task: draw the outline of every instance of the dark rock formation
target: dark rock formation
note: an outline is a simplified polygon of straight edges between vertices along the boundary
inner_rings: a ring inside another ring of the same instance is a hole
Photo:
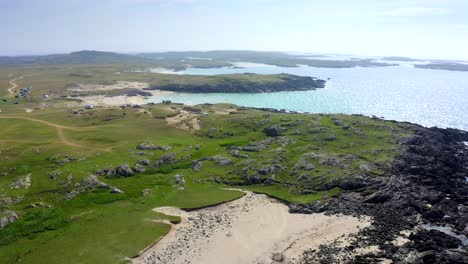
[[[136,149],[141,150],[162,150],[166,151],[170,149],[170,147],[164,146],[159,146],[152,144],[154,143],[148,142],[144,142],[140,144],[136,147]]]
[[[185,190],[186,186],[186,182],[183,176],[184,175],[178,174],[177,173],[174,177],[175,184],[177,185],[179,190]]]
[[[315,213],[313,212],[340,213],[357,216],[366,215],[373,217],[373,225],[360,232],[347,249],[339,249],[329,246],[314,252],[307,252],[304,256],[304,260],[333,259],[340,254],[351,256],[347,261],[351,263],[374,263],[380,258],[392,259],[396,263],[468,263],[467,245],[466,241],[468,217],[468,149],[463,142],[468,140],[468,132],[451,129],[425,128],[410,124],[415,134],[404,142],[404,150],[400,156],[396,158],[383,176],[365,176],[344,180],[339,186],[346,191],[338,197],[315,202],[304,206],[290,205],[290,212]],[[381,250],[378,254],[357,255],[349,254],[355,248],[370,245],[378,245]],[[411,241],[401,246],[395,246],[389,243],[400,235],[401,230],[415,230],[408,238]],[[427,230],[432,226],[435,228],[442,227],[448,231]],[[465,240],[464,245],[460,239]]]
[[[193,169],[195,171],[199,172],[201,170],[202,162],[198,160],[194,160],[194,162],[193,160],[190,166],[192,170]]]
[[[272,127],[268,127],[264,129],[264,133],[268,136],[272,137],[276,137],[281,136],[281,129],[277,126],[270,126]]]
[[[115,169],[115,175],[119,176],[128,177],[133,176],[134,174],[134,172],[132,168],[130,168],[128,164],[123,164],[119,166]]]
[[[95,175],[91,175],[86,178],[85,178],[81,184],[78,183],[74,186],[77,188],[72,190],[66,194],[66,200],[71,200],[81,193],[92,190],[97,189],[106,189],[110,190],[110,193],[117,194],[121,194],[125,192],[116,187],[108,185],[108,184],[99,180],[97,176]],[[114,172],[116,171],[114,170],[110,170]]]
[[[165,154],[158,159],[153,165],[154,168],[157,168],[165,164],[170,165],[174,164],[176,161],[176,155],[175,153],[171,153],[169,154]]]
[[[138,161],[137,160],[137,164],[141,166],[148,166],[150,164],[150,160],[146,159],[142,159]]]

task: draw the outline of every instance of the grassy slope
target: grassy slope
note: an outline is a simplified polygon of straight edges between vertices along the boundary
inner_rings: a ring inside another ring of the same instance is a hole
[[[16,168],[8,175],[0,177],[0,185],[1,193],[9,197],[28,197],[24,203],[8,208],[25,212],[25,205],[40,201],[62,208],[66,217],[76,216],[85,213],[83,217],[78,217],[61,229],[38,234],[27,234],[30,239],[21,239],[0,248],[0,257],[6,264],[20,258],[27,263],[37,263],[41,260],[48,263],[60,263],[65,257],[77,261],[83,253],[87,255],[87,263],[113,263],[123,260],[123,256],[132,256],[168,230],[168,225],[152,223],[150,219],[162,219],[161,215],[152,212],[150,208],[169,205],[190,208],[199,207],[239,197],[240,193],[236,192],[220,190],[218,186],[194,184],[189,185],[187,191],[181,192],[172,187],[173,184],[166,175],[144,175],[126,179],[112,180],[112,184],[127,191],[125,195],[111,195],[100,192],[85,194],[70,202],[63,202],[63,194],[60,190],[59,182],[72,173],[75,182],[79,182],[97,168],[136,161],[139,157],[133,154],[135,145],[145,139],[166,144],[179,144],[180,133],[167,127],[164,120],[151,118],[129,113],[129,117],[118,121],[118,129],[106,127],[83,131],[65,131],[66,137],[85,145],[95,147],[99,146],[108,147],[118,143],[119,147],[110,153],[71,147],[58,143],[56,130],[40,123],[14,119],[0,119],[0,125],[8,129],[1,129],[0,153],[0,171],[7,171],[11,168]],[[105,110],[93,117],[71,120],[68,112],[64,112],[36,113],[28,116],[66,125],[80,126],[103,122],[99,120],[114,115]],[[57,181],[50,181],[47,175],[57,167],[50,161],[51,157],[62,157],[68,155],[79,158],[87,156],[88,160],[73,162],[60,167],[62,174]],[[30,190],[11,190],[8,185],[18,176],[23,176],[31,172],[32,184]],[[18,222],[18,230],[25,232],[37,223]],[[142,198],[141,193],[143,189],[151,189],[151,195]],[[7,236],[8,230],[1,230],[0,241]],[[186,143],[194,143],[188,137]],[[144,129],[134,129],[143,125]]]
[[[52,108],[25,114],[20,107],[9,104],[0,104],[5,111],[0,116],[13,116],[39,119],[74,128],[64,128],[63,133],[67,140],[87,147],[74,147],[65,145],[59,140],[56,128],[37,122],[19,119],[0,119],[0,171],[9,174],[0,177],[0,192],[6,197],[23,197],[22,203],[7,207],[22,214],[21,220],[0,231],[0,258],[2,263],[13,263],[20,260],[24,263],[62,263],[65,258],[71,263],[118,263],[133,255],[165,233],[170,227],[150,220],[167,218],[150,210],[155,207],[169,205],[187,208],[198,207],[233,199],[240,196],[239,192],[221,190],[215,179],[234,184],[245,183],[245,178],[235,173],[245,165],[246,159],[234,158],[227,153],[227,146],[240,146],[266,139],[262,129],[273,124],[288,128],[283,135],[296,139],[298,143],[285,146],[274,144],[262,152],[249,154],[256,167],[269,164],[279,148],[285,148],[283,165],[292,168],[304,152],[317,152],[333,155],[353,154],[359,157],[346,170],[317,164],[313,174],[321,175],[330,180],[361,172],[358,166],[367,161],[381,168],[399,151],[394,141],[411,132],[395,124],[363,117],[337,116],[270,114],[261,111],[241,110],[231,115],[217,115],[218,110],[235,110],[228,106],[206,106],[202,110],[211,114],[202,118],[202,130],[195,132],[184,132],[168,126],[162,117],[177,113],[165,105],[159,105],[146,110],[152,114],[146,114],[134,109],[128,110],[100,108],[76,117],[65,109]],[[64,201],[64,195],[72,189],[63,185],[69,174],[73,175],[73,183],[80,182],[96,170],[107,166],[114,167],[125,162],[132,165],[140,158],[149,158],[153,163],[163,151],[147,151],[148,156],[137,156],[135,146],[145,140],[173,147],[168,153],[176,152],[179,157],[191,154],[189,159],[159,170],[151,170],[130,178],[114,179],[99,177],[104,181],[125,191],[125,194],[110,194],[106,191],[96,190],[83,193],[71,201]],[[276,178],[282,184],[272,185],[251,185],[243,188],[266,193],[286,200],[304,203],[319,199],[325,195],[334,195],[341,191],[337,188],[304,195],[299,190],[310,187],[290,176],[289,169],[277,173]],[[233,159],[235,166],[220,167],[209,161],[203,162],[201,173],[188,169],[191,160],[220,154]],[[13,190],[8,187],[15,179],[31,172],[32,184],[29,190]],[[181,191],[174,188],[173,176],[176,172],[183,174],[188,182],[187,190]],[[352,130],[344,130],[331,119],[337,118],[352,126]],[[63,165],[55,165],[55,161],[63,159],[67,155],[78,158]],[[28,209],[28,205],[40,201],[53,207]],[[62,172],[56,181],[49,180],[48,174],[56,169]],[[338,136],[336,141],[323,141],[329,133]],[[199,143],[203,147],[199,150],[186,148]],[[41,221],[26,220],[28,215],[33,215]],[[143,189],[150,189],[150,195],[142,196]],[[295,130],[304,131],[304,135],[292,135]],[[212,128],[216,128],[217,134],[211,135]],[[312,132],[318,128],[323,130]]]

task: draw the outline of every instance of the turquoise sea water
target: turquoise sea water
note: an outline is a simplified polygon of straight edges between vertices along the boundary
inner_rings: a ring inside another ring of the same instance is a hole
[[[395,120],[412,122],[427,126],[450,127],[468,130],[468,72],[455,72],[438,70],[418,69],[407,63],[403,63],[399,66],[389,67],[336,69],[305,67],[290,68],[266,66],[258,66],[242,68],[187,69],[179,74],[193,74],[208,75],[246,72],[263,74],[286,73],[304,76],[311,76],[325,79],[330,78],[327,82],[326,88],[313,91],[248,94],[234,93],[199,94],[177,93],[149,99],[153,101],[170,100],[191,105],[206,103],[231,103],[242,106],[265,107],[315,113],[339,113],[373,115]]]

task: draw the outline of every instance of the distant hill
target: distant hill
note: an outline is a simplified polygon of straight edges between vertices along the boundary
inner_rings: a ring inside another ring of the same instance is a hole
[[[238,60],[247,61],[252,59],[267,58],[288,58],[292,57],[290,54],[282,52],[253,51],[241,50],[216,50],[212,51],[172,51],[168,52],[146,53],[142,53],[139,55],[150,58],[165,59],[174,59],[195,58],[202,59],[225,60]]]
[[[36,56],[0,57],[0,66],[33,65],[84,64],[116,64],[139,65],[143,64],[177,70],[182,70],[190,67],[199,68],[214,68],[234,66],[234,62],[247,62],[260,63],[285,67],[296,67],[299,65],[307,65],[312,67],[335,68],[372,67],[393,66],[397,64],[377,62],[367,59],[345,60],[322,60],[305,58],[308,56],[290,54],[283,52],[245,51],[246,50],[202,51],[166,52],[153,53],[127,54],[122,54],[111,52],[83,50],[66,54],[59,54]]]
[[[38,56],[28,56],[6,57],[0,57],[0,65],[11,65],[34,64],[133,64],[150,63],[155,60],[134,55],[122,54],[112,52],[96,51],[84,50],[65,54],[58,54]]]

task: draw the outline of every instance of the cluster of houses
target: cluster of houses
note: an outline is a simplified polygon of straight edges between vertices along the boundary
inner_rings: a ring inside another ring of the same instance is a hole
[[[142,107],[140,104],[123,104],[125,105],[121,105],[120,109],[121,107],[121,109],[132,108],[138,109]]]
[[[86,108],[86,110],[90,110],[94,109],[94,106],[90,104],[84,106],[84,109],[74,110],[71,112],[75,115],[78,115],[82,113]],[[143,107],[139,104],[125,104],[120,106],[121,109],[133,108],[136,109],[142,108]],[[162,103],[168,104],[172,104],[170,100],[163,100]],[[150,102],[146,105],[151,106],[153,106],[157,104],[153,102]],[[47,97],[48,99],[48,96]]]
[[[88,104],[84,106],[84,109],[74,110],[71,112],[75,115],[78,115],[82,113],[86,108],[86,110],[90,110],[94,109],[94,105]],[[122,109],[129,108],[141,108],[142,106],[138,104],[125,104],[121,106]]]
[[[16,100],[17,99],[21,98],[25,98],[32,95],[31,94],[32,86],[27,86],[29,87],[22,88],[20,89],[18,94],[15,95]],[[49,97],[49,95],[45,94],[44,93],[41,97],[42,99],[47,100]],[[5,98],[1,100],[4,102],[8,102],[9,101]],[[14,104],[19,104],[19,101],[14,101]]]
[[[75,115],[80,115],[85,109],[88,110],[94,109],[94,106],[92,105],[86,105],[85,104],[84,109],[72,110],[72,113]]]
[[[20,89],[19,94],[15,95],[15,98],[20,98],[20,96],[25,97],[29,96],[31,93],[32,86],[28,86],[28,87]]]

